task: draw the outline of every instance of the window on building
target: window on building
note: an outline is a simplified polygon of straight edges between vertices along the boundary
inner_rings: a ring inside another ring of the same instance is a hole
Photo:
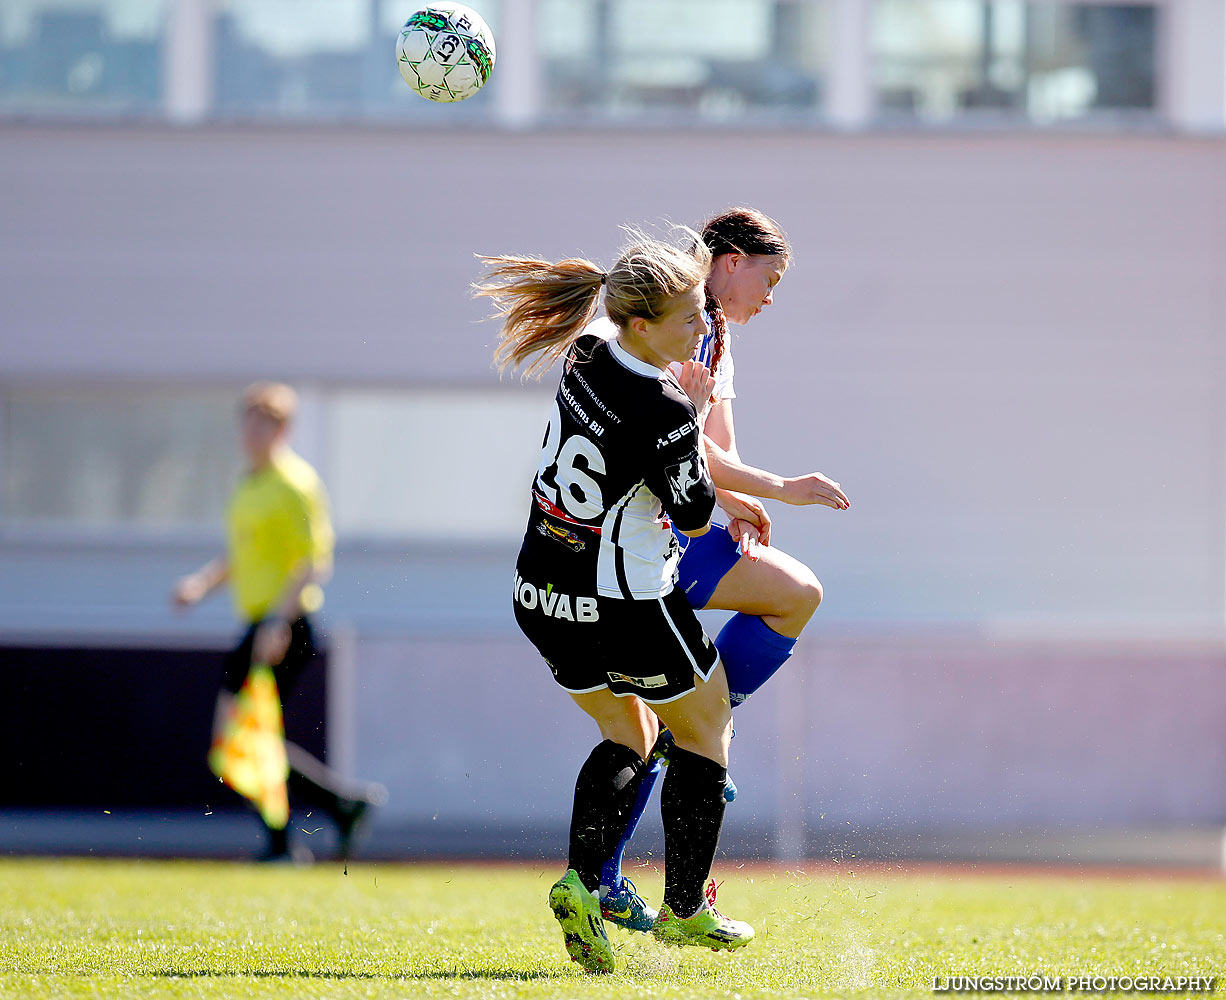
[[[356,536],[394,536],[424,541],[512,539],[522,534],[530,496],[529,491],[548,414],[550,394],[543,391],[494,392],[475,390],[347,391],[334,393],[328,405],[324,450],[338,532]]]
[[[496,98],[499,77],[496,72],[482,92],[459,104],[435,105],[414,94],[400,77],[395,57],[396,33],[416,7],[391,0],[217,0],[214,27],[214,111],[223,117],[388,118],[454,123],[489,118]],[[499,0],[482,0],[481,13],[497,36]]]
[[[817,115],[820,104],[826,5],[822,0],[678,0],[665,4],[650,0],[539,0],[537,23],[542,68],[543,112],[559,118],[595,110],[613,118],[725,120]]]
[[[162,100],[162,55],[168,0],[4,0],[0,5],[0,108],[42,112],[148,113],[157,110]]]
[[[42,524],[103,530],[221,528],[227,500],[242,470],[237,403],[241,387],[92,386],[16,383],[0,387],[0,519],[10,524]],[[551,397],[547,390],[513,391],[482,389],[308,389],[300,393],[300,409],[292,444],[318,468],[329,491],[337,532],[342,536],[427,541],[512,539],[521,534]]]
[[[0,515],[11,521],[88,526],[144,526],[153,528],[219,525],[228,493],[241,466],[237,436],[236,390],[14,385],[0,391]]]
[[[416,96],[399,77],[394,52],[397,30],[414,7],[391,0],[191,0],[204,4],[210,29],[173,45],[180,67],[203,66],[195,82],[210,95],[205,117],[223,120],[370,120],[451,126],[495,122],[674,124],[820,124],[831,88],[829,52],[834,6],[829,0],[485,0],[476,5],[498,38],[507,29],[499,61],[520,63],[513,73],[497,69],[482,92],[458,104],[438,105]],[[978,120],[1051,124],[1072,121],[1144,126],[1158,115],[1158,42],[1162,12],[1177,0],[861,0],[872,24],[868,56],[874,105],[883,121],[961,124]],[[0,114],[85,113],[116,117],[161,115],[166,109],[168,70],[168,23],[180,0],[0,0]]]
[[[1023,117],[1040,124],[1085,118],[1153,113],[1156,106],[1155,90],[1157,14],[1154,4],[1062,3],[1040,0],[875,0],[872,23],[871,61],[878,106],[883,116],[935,122],[993,116]]]

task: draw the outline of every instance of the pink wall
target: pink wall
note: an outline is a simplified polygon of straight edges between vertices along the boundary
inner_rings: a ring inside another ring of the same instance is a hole
[[[730,770],[743,792],[727,813],[729,829],[798,830],[814,835],[845,833],[862,844],[874,830],[921,830],[980,835],[987,831],[1059,832],[1069,829],[1160,828],[1222,821],[1226,814],[1226,742],[1219,733],[1226,706],[1226,656],[1216,645],[1009,642],[933,636],[825,638],[816,627],[784,670],[736,713]],[[469,827],[480,823],[534,826],[565,824],[576,772],[597,736],[523,638],[384,638],[363,640],[358,649],[356,758],[362,771],[389,784],[389,817],[398,823]]]
[[[18,376],[242,378],[269,372],[327,381],[495,385],[489,361],[494,329],[467,295],[478,251],[612,256],[619,223],[668,218],[690,221],[731,202],[750,202],[777,216],[793,236],[796,259],[773,308],[737,336],[740,440],[747,460],[795,474],[816,467],[842,482],[855,502],[851,512],[780,510],[780,542],[813,563],[827,584],[829,618],[854,622],[957,623],[1014,635],[1164,636],[1222,640],[1226,584],[1226,142],[1157,136],[923,135],[834,136],[807,132],[506,132],[379,129],[60,129],[8,127],[1,143],[0,372]]]
[[[0,377],[240,379],[269,372],[324,383],[497,385],[488,361],[494,331],[467,296],[476,251],[612,256],[619,223],[668,218],[690,222],[729,203],[751,202],[777,217],[792,235],[796,256],[775,305],[735,339],[740,450],[749,461],[793,474],[817,468],[841,481],[854,502],[851,511],[777,509],[777,542],[816,568],[828,596],[798,658],[811,673],[801,698],[808,820],[827,807],[860,823],[1188,822],[1223,816],[1223,611],[1226,595],[1226,141],[1166,137],[672,132],[528,133],[329,129],[60,129],[8,126],[0,137]],[[330,593],[331,614],[358,622],[371,592],[400,600],[378,610],[393,635],[361,642],[358,758],[427,809],[421,753],[437,776],[488,766],[508,737],[540,750],[545,786],[445,785],[448,809],[505,809],[536,795],[562,809],[574,750],[588,735],[515,635],[472,642],[448,630],[406,644],[394,637],[400,612],[429,620],[433,590],[397,561],[376,566],[354,551]],[[74,582],[100,553],[52,542],[1,548],[0,606],[33,578],[63,602],[63,628],[76,622]],[[782,685],[745,708],[744,773],[774,796],[776,701],[792,689]],[[467,611],[490,607],[488,631],[507,630],[497,582],[509,552],[491,551]],[[485,679],[476,743],[454,731],[466,697]],[[141,580],[136,563],[117,551],[105,563],[116,594]],[[511,671],[532,673],[535,695],[515,695]],[[449,594],[484,556],[467,552]],[[428,699],[411,676],[419,668],[435,678]],[[535,447],[491,438],[490,447]]]

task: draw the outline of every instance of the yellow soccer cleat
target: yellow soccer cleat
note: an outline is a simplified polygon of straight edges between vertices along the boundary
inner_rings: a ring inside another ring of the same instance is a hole
[[[610,973],[614,971],[614,955],[602,922],[599,900],[584,887],[575,870],[569,869],[563,877],[551,887],[548,903],[563,931],[566,949],[571,959],[579,964],[585,971],[595,973]]]
[[[714,908],[716,884],[713,879],[707,889],[707,896],[698,912],[687,918],[678,918],[667,904],[662,906],[651,931],[656,939],[666,944],[708,947],[715,951],[736,949],[747,945],[754,937],[754,930],[748,923],[727,917]]]

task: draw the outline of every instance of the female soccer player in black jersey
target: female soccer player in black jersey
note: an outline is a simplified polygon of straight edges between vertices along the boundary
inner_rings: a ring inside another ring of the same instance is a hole
[[[695,407],[667,365],[690,360],[706,328],[702,312],[711,257],[700,239],[694,252],[636,236],[607,274],[583,258],[551,262],[515,257],[485,258],[490,269],[475,293],[494,298],[504,325],[496,358],[504,369],[535,358],[527,371],[539,372],[561,358],[564,365],[533,485],[527,528],[516,568],[513,596],[516,621],[577,705],[596,721],[603,738],[581,768],[576,784],[569,845],[569,871],[550,889],[550,905],[562,927],[568,953],[588,971],[612,971],[614,962],[595,895],[602,865],[621,835],[661,721],[671,729],[676,745],[660,799],[666,842],[664,901],[652,931],[663,942],[729,949],[749,943],[752,927],[719,914],[702,895],[722,824],[731,717],[727,681],[717,652],[675,581],[679,549],[671,527],[691,537],[707,532],[717,493],[707,472]],[[733,533],[754,532],[759,507],[719,490]],[[605,310],[618,331],[610,341],[581,333],[598,307],[603,287]]]

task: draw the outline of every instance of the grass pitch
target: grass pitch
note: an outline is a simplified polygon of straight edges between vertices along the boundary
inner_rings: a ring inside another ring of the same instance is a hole
[[[646,937],[610,928],[620,967],[612,977],[589,977],[568,962],[545,897],[561,866],[367,865],[270,868],[226,863],[0,860],[0,997],[102,996],[222,998],[356,997],[726,998],[929,995],[934,978],[955,975],[1223,975],[1226,971],[1226,883],[1219,879],[1101,878],[1015,872],[828,866],[787,870],[717,863],[720,909],[754,924],[759,935],[748,947],[731,955],[664,947]],[[630,872],[649,899],[658,904],[662,881],[649,868]]]

